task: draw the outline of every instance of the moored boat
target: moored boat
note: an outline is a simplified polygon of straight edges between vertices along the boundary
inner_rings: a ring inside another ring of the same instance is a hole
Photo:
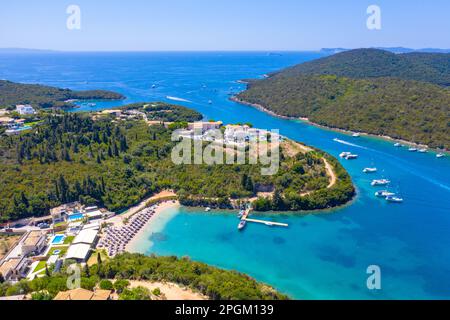
[[[377,197],[381,197],[385,198],[391,196],[395,196],[395,194],[386,190],[382,190],[375,192],[375,196]]]
[[[343,152],[339,155],[341,158],[345,158],[349,155],[351,155],[351,152]]]
[[[366,168],[362,170],[364,171],[362,172],[367,173],[373,173],[377,172],[377,168]]]
[[[411,147],[407,150],[410,152],[416,152],[419,150],[417,148]]]
[[[404,201],[403,198],[401,198],[397,196],[387,196],[386,199],[386,201],[393,203],[402,203]]]
[[[421,148],[423,149],[419,149],[418,152],[421,153],[426,153],[429,151],[425,148]]]
[[[396,143],[395,142],[394,147],[400,147],[403,146],[399,143]]]
[[[244,220],[242,220],[238,225],[238,230],[240,230],[244,229],[246,225],[246,221]]]
[[[211,211],[211,208],[209,207],[208,206],[205,210],[205,212],[207,212]]]
[[[360,133],[354,133],[353,132],[352,137],[360,137]]]
[[[389,180],[385,179],[379,179],[377,180],[373,180],[371,184],[373,186],[382,186],[387,185],[391,182]]]
[[[443,153],[439,153],[435,156],[438,158],[442,158],[445,157],[445,154]]]
[[[345,159],[348,160],[354,160],[358,158],[359,156],[356,154],[350,154],[346,156]]]

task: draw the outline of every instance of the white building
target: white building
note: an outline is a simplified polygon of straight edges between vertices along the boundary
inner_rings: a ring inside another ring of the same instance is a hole
[[[188,126],[188,130],[193,130],[194,132],[194,134],[200,133],[202,134],[209,130],[217,129],[221,129],[219,128],[224,124],[220,121],[215,121],[217,122],[199,122],[189,123]]]
[[[21,115],[32,115],[36,113],[35,109],[30,105],[16,105],[16,111]]]
[[[39,254],[44,248],[46,244],[46,234],[40,231],[30,231],[21,242],[20,244],[21,256],[25,256],[31,253]]]
[[[89,257],[91,249],[91,245],[82,243],[78,243],[80,244],[75,244],[70,246],[68,250],[66,255],[66,259],[73,259],[78,261],[79,262],[86,262]]]
[[[73,241],[72,244],[78,244],[82,243],[92,245],[95,243],[99,231],[95,229],[85,229],[81,231],[80,231]]]

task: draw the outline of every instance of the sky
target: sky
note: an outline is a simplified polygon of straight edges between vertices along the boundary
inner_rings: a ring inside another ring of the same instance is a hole
[[[0,12],[0,48],[26,48],[77,51],[141,51],[252,50],[314,50],[338,47],[350,48],[371,47],[450,48],[450,1],[446,0],[280,0],[107,0],[27,0],[2,0]],[[381,30],[369,30],[366,23],[368,18],[367,9],[370,5],[378,5],[381,13]],[[66,22],[70,16],[66,11],[70,5],[77,5],[80,10],[80,29],[69,29]]]

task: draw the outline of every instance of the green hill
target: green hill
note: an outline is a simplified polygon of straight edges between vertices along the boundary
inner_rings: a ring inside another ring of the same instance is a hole
[[[392,137],[429,145],[438,148],[450,148],[450,88],[432,83],[450,83],[445,78],[450,77],[448,55],[415,53],[399,55],[374,49],[362,49],[337,54],[333,56],[306,63],[283,70],[266,79],[249,82],[248,90],[236,96],[239,101],[260,105],[277,114],[290,117],[306,117],[316,123],[331,127],[380,135],[387,135]],[[427,78],[427,82],[419,81]]]
[[[4,80],[0,80],[0,107],[7,107],[11,109],[18,104],[30,104],[34,107],[41,108],[46,108],[55,107],[62,108],[75,106],[70,102],[65,101],[73,99],[86,100],[121,100],[126,98],[121,94],[109,91],[99,90],[75,91],[67,89],[63,89],[35,84],[26,84],[16,83]]]
[[[420,53],[416,52],[403,54],[396,54],[382,50],[376,49],[358,49],[343,52],[327,57],[308,62],[286,69],[281,72],[286,76],[311,75],[336,75],[342,77],[346,77],[360,79],[386,77],[393,77],[408,80],[415,80],[424,82],[428,82],[444,86],[450,86],[450,54],[438,53]]]

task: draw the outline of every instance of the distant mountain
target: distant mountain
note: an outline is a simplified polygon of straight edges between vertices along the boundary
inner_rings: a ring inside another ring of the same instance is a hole
[[[2,53],[15,54],[34,53],[55,53],[59,51],[51,50],[32,49],[22,48],[0,48],[0,54]]]
[[[376,49],[357,49],[348,51],[341,52],[334,55],[308,62],[283,70],[283,74],[293,76],[301,74],[332,75],[359,79],[385,77],[393,77],[408,80],[414,80],[433,83],[444,86],[450,86],[450,54],[440,53],[427,53],[415,52],[400,54],[395,54],[387,51]]]
[[[430,48],[415,49],[402,47],[376,47],[372,49],[378,49],[398,54],[405,53],[418,52],[439,53],[450,53],[450,49]],[[320,52],[326,54],[334,54],[346,51],[350,51],[354,49],[338,48],[324,48],[320,50]]]
[[[316,123],[330,127],[381,135],[385,135],[418,143],[426,144],[432,147],[450,149],[450,55],[437,53],[420,53],[416,52],[396,55],[390,52],[374,49],[362,49],[342,52],[334,55],[298,65],[273,74],[267,79],[251,81],[247,90],[235,97],[242,102],[261,106],[276,114],[291,117],[306,117]]]

